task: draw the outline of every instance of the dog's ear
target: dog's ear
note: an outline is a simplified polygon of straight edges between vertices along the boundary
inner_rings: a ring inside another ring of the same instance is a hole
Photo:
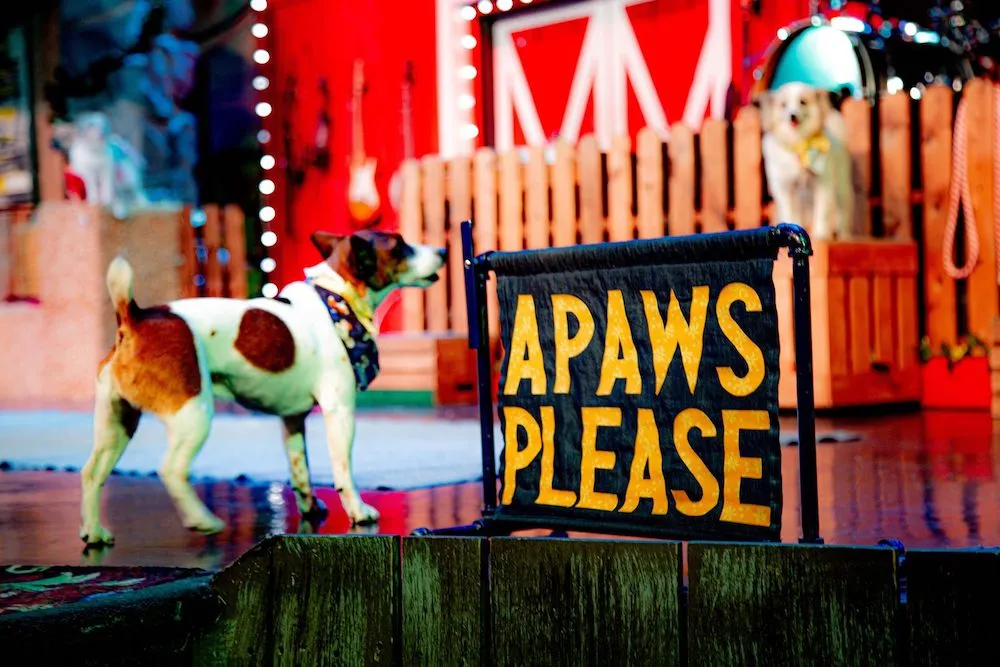
[[[337,244],[345,237],[320,230],[310,235],[310,240],[320,253],[323,259],[328,259],[332,254]]]
[[[823,118],[826,118],[834,109],[831,97],[832,93],[824,88],[817,88],[813,90],[816,97],[817,105],[821,113]]]
[[[362,281],[367,282],[377,273],[377,256],[376,249],[371,241],[357,234],[350,236],[351,253],[353,270],[356,277]]]
[[[768,132],[772,130],[773,126],[773,96],[768,90],[759,94],[754,100],[755,105],[760,109],[761,127],[763,132]]]

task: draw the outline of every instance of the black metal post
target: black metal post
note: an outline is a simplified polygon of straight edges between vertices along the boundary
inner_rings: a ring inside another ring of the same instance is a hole
[[[797,393],[797,419],[799,446],[800,509],[803,534],[801,543],[822,544],[819,524],[814,394],[809,255],[789,249],[793,264],[793,297],[795,336],[795,350]]]
[[[479,414],[481,430],[481,446],[483,470],[483,517],[488,518],[495,514],[497,499],[493,418],[492,371],[486,285],[489,269],[484,259],[474,256],[471,221],[464,221],[461,226],[464,265],[466,273],[466,293],[469,318],[469,344],[476,349],[477,365]]]

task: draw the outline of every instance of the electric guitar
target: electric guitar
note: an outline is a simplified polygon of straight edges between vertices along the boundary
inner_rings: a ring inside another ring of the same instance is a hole
[[[402,104],[401,108],[404,155],[404,161],[414,158],[412,121],[411,112],[411,90],[413,83],[413,72],[412,61],[406,62],[403,82],[401,86],[402,92]],[[400,204],[402,183],[401,166],[392,175],[389,185],[389,197],[393,210],[398,213]]]
[[[352,109],[353,119],[353,137],[348,192],[348,208],[355,225],[363,228],[372,225],[378,218],[381,202],[375,182],[376,159],[365,155],[363,140],[362,117],[362,97],[365,91],[365,84],[363,70],[363,63],[360,59],[355,61],[354,70],[353,101]]]

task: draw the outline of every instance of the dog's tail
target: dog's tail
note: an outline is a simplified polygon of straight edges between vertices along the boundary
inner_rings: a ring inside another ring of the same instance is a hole
[[[106,283],[111,300],[114,306],[119,323],[127,320],[130,305],[133,300],[134,273],[132,268],[124,258],[117,255],[110,264],[106,276]]]

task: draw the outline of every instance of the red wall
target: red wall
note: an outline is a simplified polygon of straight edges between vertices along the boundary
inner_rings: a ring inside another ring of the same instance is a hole
[[[383,203],[384,227],[395,227],[395,216],[388,202],[387,187],[392,172],[403,158],[401,86],[406,59],[413,61],[412,112],[416,155],[431,153],[437,150],[437,120],[434,4],[428,0],[418,3],[336,1],[330,0],[287,0],[272,3],[265,15],[271,31],[267,40],[272,59],[262,69],[272,81],[268,94],[275,111],[264,121],[273,136],[267,148],[278,160],[278,167],[271,172],[278,188],[268,201],[278,212],[272,227],[278,235],[278,243],[271,251],[279,266],[273,277],[278,286],[302,278],[302,268],[320,261],[308,238],[314,230],[350,231],[347,209],[348,163],[351,151],[353,63],[357,57],[364,60],[368,90],[363,102],[365,152],[379,161],[376,179]],[[330,170],[309,169],[289,212],[286,204],[287,186],[281,167],[283,159],[282,123],[287,113],[292,120],[295,153],[312,146],[321,104],[319,78],[326,77],[330,89],[332,122]],[[295,108],[284,108],[280,102],[288,74],[294,74],[298,81]]]

